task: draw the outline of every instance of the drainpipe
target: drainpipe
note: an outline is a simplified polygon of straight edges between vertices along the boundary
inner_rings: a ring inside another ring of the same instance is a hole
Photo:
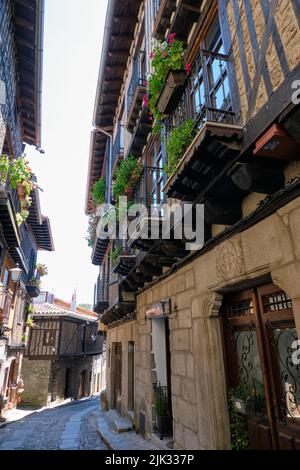
[[[111,186],[112,168],[112,164],[113,154],[112,156],[113,150],[113,138],[112,134],[111,134],[105,130],[99,127],[95,127],[96,132],[99,132],[103,134],[108,137],[110,142],[109,147],[109,153],[108,172],[108,177],[107,196],[107,203],[110,204],[111,202]]]
[[[44,24],[45,4],[45,0],[39,0],[37,3],[37,30],[36,34],[37,52],[37,63],[36,70],[37,74],[36,85],[37,103],[36,107],[37,125],[36,147],[41,153],[45,153],[41,149],[41,139],[42,117],[42,94],[43,72],[43,59],[44,37]]]

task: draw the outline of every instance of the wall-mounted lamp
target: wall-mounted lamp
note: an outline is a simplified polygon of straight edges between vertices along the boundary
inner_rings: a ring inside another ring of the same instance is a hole
[[[20,282],[22,274],[22,270],[20,269],[18,265],[17,266],[17,267],[9,270],[11,277],[11,281],[16,284],[18,284]]]

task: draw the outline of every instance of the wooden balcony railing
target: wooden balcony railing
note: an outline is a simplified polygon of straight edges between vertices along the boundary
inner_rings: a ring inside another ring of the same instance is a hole
[[[142,107],[142,103],[143,97],[146,92],[146,80],[142,73],[141,68],[140,55],[139,53],[133,62],[132,77],[131,81],[128,88],[127,99],[127,128],[129,132],[133,133],[140,112]]]
[[[107,307],[108,309],[108,286],[107,279],[101,279],[103,278],[99,275],[95,286],[94,293],[94,309],[96,313],[102,313]]]

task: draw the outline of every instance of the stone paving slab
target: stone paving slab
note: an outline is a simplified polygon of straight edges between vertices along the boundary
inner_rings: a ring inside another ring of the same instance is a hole
[[[97,429],[100,436],[103,441],[107,446],[111,450],[143,450],[147,451],[160,450],[152,441],[145,440],[141,437],[134,431],[125,432],[119,433],[114,430],[113,422],[112,422],[108,413],[99,409],[92,414],[95,419],[97,424]]]

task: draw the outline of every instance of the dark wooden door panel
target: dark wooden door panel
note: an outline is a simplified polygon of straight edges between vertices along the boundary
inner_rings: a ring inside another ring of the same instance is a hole
[[[249,432],[251,447],[255,449],[275,449],[290,450],[299,449],[300,437],[300,366],[292,362],[293,345],[297,338],[291,299],[279,288],[271,284],[254,289],[228,296],[225,303],[223,320],[225,347],[227,359],[227,379],[229,388],[240,394],[237,401],[243,405],[241,413],[246,417]],[[253,407],[247,407],[249,397]]]

